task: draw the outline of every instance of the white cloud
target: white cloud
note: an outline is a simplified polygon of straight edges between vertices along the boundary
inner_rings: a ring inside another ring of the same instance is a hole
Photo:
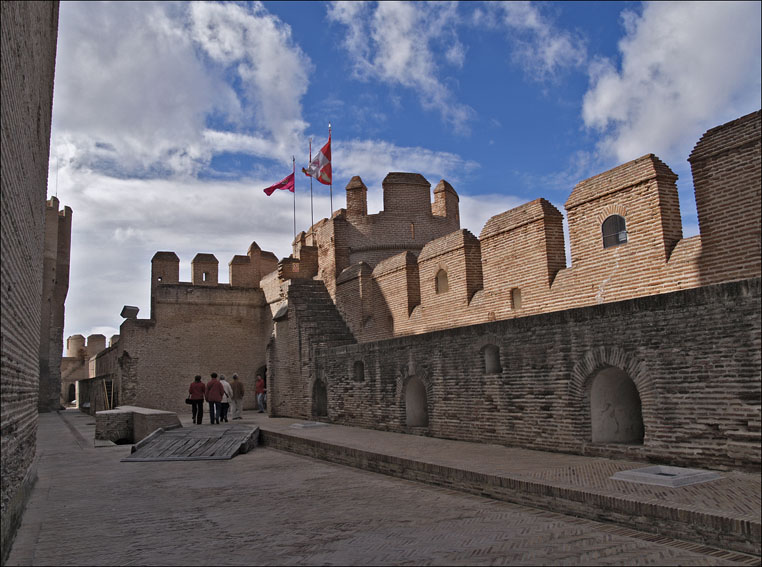
[[[442,58],[436,56],[441,50],[444,54],[444,61],[455,67],[461,67],[465,60],[465,49],[455,32],[459,19],[456,2],[428,3],[380,2],[373,6],[366,3],[346,2],[332,2],[328,9],[329,20],[345,25],[347,30],[343,44],[351,59],[355,75],[362,80],[375,80],[411,89],[416,92],[424,109],[438,111],[445,122],[462,132],[468,132],[468,123],[476,114],[469,106],[457,102],[454,95],[440,78]]]
[[[259,2],[250,5],[193,3],[66,3],[61,6],[53,123],[53,157],[80,168],[106,172],[119,177],[141,176],[194,175],[221,149],[213,144],[220,139],[209,134],[209,119],[214,118],[218,127],[268,141],[267,156],[285,161],[307,125],[302,119],[300,100],[307,90],[311,61],[292,41],[290,28],[265,11]],[[244,86],[240,98],[228,80],[233,76]]]
[[[474,13],[474,23],[480,26],[495,27],[502,24],[508,32],[512,44],[511,57],[514,63],[521,67],[533,79],[542,81],[556,78],[565,69],[579,67],[587,62],[587,52],[584,40],[568,31],[559,29],[541,11],[537,5],[529,2],[504,2],[485,4],[483,9],[477,9]]]
[[[301,99],[307,91],[312,64],[309,58],[293,41],[290,27],[268,13],[260,3],[256,2],[248,8],[233,4],[190,3],[190,16],[193,38],[213,60],[234,71],[245,85],[243,98],[245,103],[251,104],[258,126],[273,138],[279,154],[285,157],[308,125],[301,119]]]
[[[457,155],[449,152],[439,152],[419,147],[403,147],[381,140],[352,140],[338,143],[332,148],[335,159],[334,177],[348,178],[359,174],[367,185],[379,183],[390,171],[415,172],[420,173],[432,181],[436,176],[435,184],[442,176],[451,180],[459,179],[479,166],[476,162],[464,159]]]
[[[584,97],[583,116],[586,125],[605,134],[599,146],[601,153],[622,162],[652,152],[667,160],[684,160],[704,130],[760,108],[760,88],[760,4],[756,2],[656,2],[645,4],[641,16],[627,11],[623,17],[627,35],[619,43],[622,60],[620,69],[608,60],[598,60],[590,67],[591,87]]]

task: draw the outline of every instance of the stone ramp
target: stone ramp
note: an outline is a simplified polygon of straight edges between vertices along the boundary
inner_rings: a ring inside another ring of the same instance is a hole
[[[131,456],[120,460],[124,462],[188,461],[207,460],[226,460],[247,452],[259,442],[259,428],[241,424],[204,426],[185,427],[168,430],[161,428],[133,446]]]

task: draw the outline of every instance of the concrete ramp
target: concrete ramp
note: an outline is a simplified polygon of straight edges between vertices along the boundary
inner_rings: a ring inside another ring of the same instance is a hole
[[[259,435],[259,428],[241,424],[227,425],[213,425],[209,424],[167,430],[160,428],[135,445],[130,456],[121,460],[125,462],[181,461],[230,459],[240,453],[246,453],[258,443]]]

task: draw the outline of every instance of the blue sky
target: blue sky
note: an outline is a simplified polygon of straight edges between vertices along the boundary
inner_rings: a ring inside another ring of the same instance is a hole
[[[148,317],[150,260],[157,250],[174,250],[181,259],[181,280],[190,280],[190,262],[198,251],[218,257],[222,282],[227,282],[227,264],[234,254],[244,254],[252,241],[282,257],[289,256],[293,232],[291,193],[278,192],[267,198],[261,190],[290,173],[292,154],[298,170],[307,164],[308,138],[317,149],[326,142],[328,121],[333,127],[334,209],[344,206],[344,186],[353,175],[361,175],[369,189],[369,213],[381,209],[381,181],[388,171],[420,171],[433,185],[446,178],[460,195],[462,225],[477,235],[489,217],[541,196],[561,209],[576,182],[647,153],[655,153],[677,173],[685,237],[698,233],[688,156],[703,131],[761,108],[760,2],[537,2],[333,3],[311,2],[218,3],[129,3],[61,2],[48,191],[74,210],[70,286],[67,300],[65,334],[118,333],[122,305],[135,305]],[[297,173],[297,231],[310,224],[309,178]],[[315,221],[330,214],[328,187],[314,183]]]

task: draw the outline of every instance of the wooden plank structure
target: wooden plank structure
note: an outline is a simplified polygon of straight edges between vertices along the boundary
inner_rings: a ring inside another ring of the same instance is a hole
[[[213,460],[231,459],[238,454],[246,453],[258,443],[259,435],[259,428],[240,424],[229,425],[221,424],[212,426],[183,427],[166,430],[160,428],[134,446],[130,456],[120,461],[125,462]]]

